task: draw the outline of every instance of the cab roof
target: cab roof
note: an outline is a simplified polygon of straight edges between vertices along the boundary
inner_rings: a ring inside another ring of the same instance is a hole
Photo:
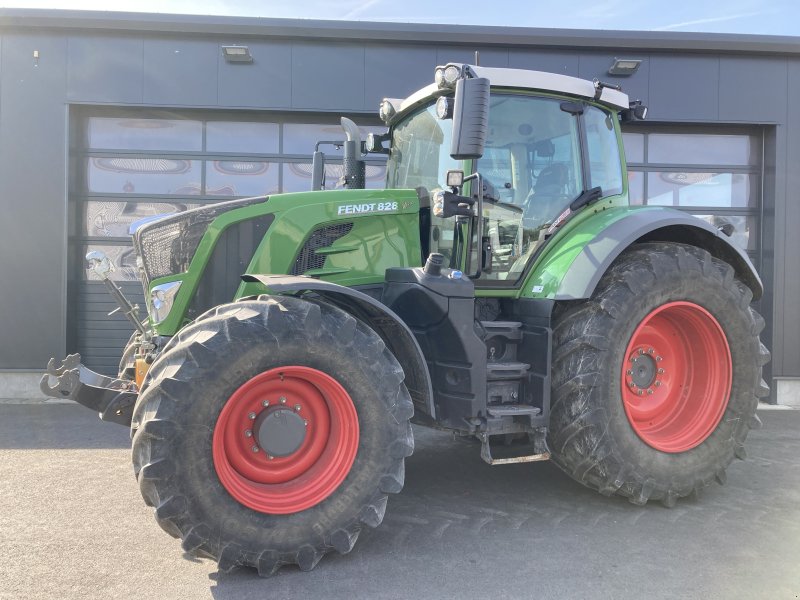
[[[593,100],[616,111],[628,109],[630,107],[628,94],[608,87],[603,87],[599,96],[594,82],[570,76],[546,72],[520,69],[484,67],[472,65],[459,65],[464,71],[471,70],[476,77],[488,79],[492,88],[506,88],[559,93],[579,98]],[[427,100],[450,92],[450,88],[441,88],[432,83],[402,100],[390,100],[398,109],[392,120],[393,121],[403,114]]]

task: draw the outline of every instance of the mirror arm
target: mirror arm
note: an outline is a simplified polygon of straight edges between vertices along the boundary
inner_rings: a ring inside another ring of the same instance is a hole
[[[482,273],[482,258],[483,250],[482,243],[483,221],[483,179],[478,171],[464,178],[464,182],[475,180],[478,187],[475,228],[477,233],[476,237],[481,248],[478,254],[477,268],[475,274],[468,274],[469,279],[476,279],[480,277]],[[468,256],[467,260],[471,262],[472,252],[470,247],[468,252]]]

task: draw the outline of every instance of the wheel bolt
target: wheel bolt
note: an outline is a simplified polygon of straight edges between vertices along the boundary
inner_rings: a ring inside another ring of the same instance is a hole
[[[648,353],[650,354],[654,354],[654,350],[653,348],[649,348]]]
[[[270,403],[269,400],[263,400],[262,402],[262,406],[267,407],[271,404]]]
[[[639,389],[637,393],[639,394],[637,395],[641,395],[639,396],[643,395],[643,390]]]
[[[308,425],[308,421],[306,420],[302,421],[304,422],[304,426],[307,426]]]
[[[660,356],[656,356],[656,361],[660,362],[661,360],[662,362],[662,357]]]
[[[661,383],[660,381],[656,381],[655,384],[656,387],[658,387],[662,384]]]
[[[251,412],[248,414],[248,418],[251,420],[255,420],[256,416],[257,415],[253,412]]]
[[[301,408],[302,407],[298,404],[297,403],[294,407],[294,409],[296,412],[300,412]]]
[[[633,371],[631,370],[627,370],[626,374],[628,375],[632,375],[633,373]]]
[[[254,453],[257,453],[259,450],[258,446],[255,445],[251,448]]]
[[[287,399],[283,396],[279,398],[279,400],[281,404],[285,404],[287,401]]]
[[[663,368],[659,368],[657,372],[660,374],[663,374],[664,373],[664,369]]]
[[[652,389],[648,389],[647,393],[649,394],[647,395],[651,395],[653,394],[653,390]]]
[[[643,349],[639,349],[638,353],[641,355],[643,355],[645,353]]]
[[[636,387],[635,386],[635,383],[634,382],[630,382],[629,386],[632,388]]]
[[[270,460],[274,460],[274,456],[270,455],[268,455],[268,459]]]
[[[251,430],[246,430],[245,432],[245,436],[249,438],[250,437],[252,437],[253,433]]]

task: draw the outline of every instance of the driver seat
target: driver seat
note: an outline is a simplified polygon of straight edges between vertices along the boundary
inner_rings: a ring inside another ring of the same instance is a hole
[[[570,173],[568,165],[555,163],[543,168],[539,175],[533,188],[525,201],[525,207],[524,218],[533,220],[541,224],[556,218],[563,208],[568,198],[568,188],[570,180]]]

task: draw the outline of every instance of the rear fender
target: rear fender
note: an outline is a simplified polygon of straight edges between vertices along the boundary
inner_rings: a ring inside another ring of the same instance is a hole
[[[691,245],[705,249],[714,257],[726,262],[734,268],[737,277],[751,289],[755,301],[763,294],[763,284],[748,255],[732,243],[726,234],[707,222],[682,212],[667,208],[639,209],[627,207],[599,213],[584,221],[572,232],[565,231],[565,240],[553,240],[555,247],[534,270],[522,291],[523,296],[564,300],[573,300],[590,298],[603,275],[618,256],[633,244],[651,241],[672,242]],[[570,238],[580,239],[582,235],[589,239],[585,244],[575,244]]]
[[[424,414],[435,420],[432,385],[426,362],[418,342],[408,327],[397,314],[374,298],[360,291],[328,282],[303,276],[267,275],[254,275],[246,274],[241,277],[246,282],[257,282],[264,285],[270,294],[294,294],[302,292],[312,292],[325,302],[341,309],[367,324],[379,335],[401,365],[405,373],[405,382],[414,403],[415,412],[418,419]]]

